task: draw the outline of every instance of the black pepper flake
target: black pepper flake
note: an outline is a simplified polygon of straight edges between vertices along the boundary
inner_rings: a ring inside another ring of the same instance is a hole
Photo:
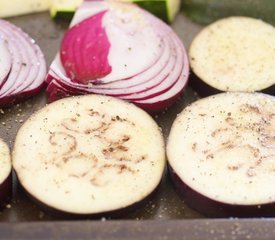
[[[109,149],[110,152],[113,152],[114,150],[113,146],[112,148],[111,146]]]
[[[124,136],[122,140],[124,142],[126,142],[130,140],[130,137],[128,136]]]
[[[121,145],[117,147],[118,149],[125,152],[128,151],[128,148],[124,146]]]

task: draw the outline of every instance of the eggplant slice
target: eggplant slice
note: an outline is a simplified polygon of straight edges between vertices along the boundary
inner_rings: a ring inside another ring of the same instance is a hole
[[[152,118],[144,111],[133,105],[111,97],[96,95],[88,95],[63,99],[48,105],[30,117],[20,129],[16,138],[13,154],[13,165],[20,183],[29,195],[44,208],[52,212],[83,217],[94,216],[109,216],[143,201],[156,189],[161,180],[165,164],[165,153],[163,137],[159,128]]]
[[[269,93],[275,95],[275,72],[274,68],[275,64],[275,28],[271,25],[256,19],[245,17],[230,17],[218,21],[204,28],[194,39],[190,47],[189,54],[190,65],[192,70],[192,75],[190,83],[199,94],[203,96],[211,95],[216,92],[233,91],[237,91],[254,92],[259,91]]]
[[[231,217],[275,216],[275,189],[274,185],[275,179],[275,97],[259,93],[222,93],[199,100],[184,109],[179,115],[173,124],[168,140],[167,153],[171,176],[177,188],[189,205],[208,216],[215,217]]]
[[[0,140],[0,206],[3,207],[5,203],[6,203],[11,199],[12,195],[12,173],[11,169],[12,169],[11,159],[9,147],[7,145],[1,138]]]

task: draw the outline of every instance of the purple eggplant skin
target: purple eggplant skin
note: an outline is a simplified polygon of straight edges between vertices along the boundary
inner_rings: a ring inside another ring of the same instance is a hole
[[[192,71],[190,73],[189,84],[192,89],[197,92],[199,96],[204,97],[206,97],[212,95],[218,94],[223,92],[219,90],[214,88],[207,84],[203,81]]]
[[[238,218],[274,217],[275,215],[275,202],[271,202],[267,204],[259,205],[239,205],[229,204],[217,201],[209,198],[199,193],[193,189],[183,182],[172,168],[171,166],[168,166],[169,170],[169,174],[172,181],[178,193],[183,199],[188,206],[201,213],[207,217],[213,218],[217,218],[240,217]]]
[[[115,219],[124,217],[145,206],[150,200],[154,200],[154,199],[158,192],[161,184],[160,182],[159,185],[146,197],[140,201],[134,203],[128,206],[123,207],[115,210],[97,213],[93,213],[81,214],[74,213],[63,211],[59,209],[55,208],[44,203],[31,194],[20,184],[20,186],[23,190],[30,200],[32,200],[35,205],[44,212],[49,214],[54,217],[60,220],[70,220],[91,219],[99,219],[104,218],[108,219],[110,218]]]
[[[199,96],[204,97],[211,96],[209,95],[213,95],[224,92],[211,86],[206,83],[202,80],[192,71],[191,71],[190,75],[189,84],[191,88],[199,94]],[[273,85],[265,89],[263,89],[256,92],[260,92],[275,96],[275,84],[273,84]]]
[[[7,178],[1,183],[0,184],[0,207],[2,210],[9,201],[10,203],[10,201],[12,197],[12,171],[11,171]]]

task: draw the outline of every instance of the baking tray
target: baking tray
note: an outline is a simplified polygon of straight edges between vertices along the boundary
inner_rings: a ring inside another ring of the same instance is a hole
[[[197,212],[189,208],[178,196],[166,173],[165,173],[159,189],[152,199],[145,205],[130,214],[117,219],[86,219],[79,221],[68,219],[59,219],[42,211],[28,199],[15,181],[14,186],[14,194],[12,202],[5,207],[0,213],[0,238],[5,239],[9,238],[18,239],[140,239],[256,239],[275,239],[275,222],[272,218],[266,219],[207,219]],[[40,13],[7,19],[20,27],[34,38],[43,50],[48,64],[50,64],[58,50],[63,33],[68,27],[68,22],[51,20],[48,13]],[[42,92],[37,96],[0,113],[0,135],[12,148],[17,131],[24,121],[34,112],[46,104],[46,95]],[[172,123],[176,116],[185,106],[198,98],[197,94],[188,86],[186,90],[174,106],[154,117],[163,130],[164,135],[166,140]],[[203,27],[192,22],[181,13],[176,19],[172,26],[183,41],[187,49],[195,34]]]

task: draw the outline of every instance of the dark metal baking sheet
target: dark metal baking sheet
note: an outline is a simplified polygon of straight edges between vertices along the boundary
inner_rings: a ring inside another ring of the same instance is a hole
[[[233,219],[208,219],[188,207],[178,196],[169,179],[165,173],[159,190],[151,200],[144,206],[132,213],[115,220],[104,219],[75,221],[64,221],[64,219],[58,219],[44,212],[35,206],[25,195],[20,187],[15,182],[13,200],[0,213],[0,238],[33,239],[44,238],[55,239],[87,239],[91,237],[95,239],[275,239],[274,227],[275,223],[272,219]],[[59,48],[61,38],[69,23],[60,21],[56,22],[51,20],[48,13],[39,13],[8,19],[31,35],[41,47],[46,56],[47,64],[51,62]],[[0,136],[12,147],[18,129],[31,114],[46,104],[46,97],[44,92],[23,103],[17,105],[0,113]],[[176,104],[165,112],[153,116],[162,128],[166,139],[172,123],[178,113],[188,104],[196,99],[196,95],[189,86]],[[174,22],[173,27],[188,48],[195,34],[200,30],[201,26],[193,23],[181,13]]]

